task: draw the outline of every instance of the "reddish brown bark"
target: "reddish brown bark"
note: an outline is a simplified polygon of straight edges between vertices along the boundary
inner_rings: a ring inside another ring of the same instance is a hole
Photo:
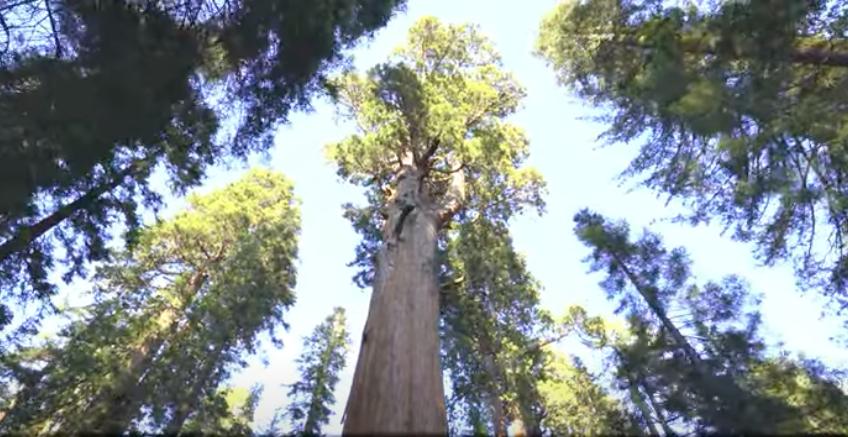
[[[438,334],[439,294],[436,275],[436,246],[441,213],[434,207],[423,188],[421,174],[409,164],[399,174],[397,189],[387,209],[388,217],[383,233],[383,244],[378,254],[372,297],[344,419],[343,434],[377,434],[392,433],[415,434],[446,434],[447,428]]]

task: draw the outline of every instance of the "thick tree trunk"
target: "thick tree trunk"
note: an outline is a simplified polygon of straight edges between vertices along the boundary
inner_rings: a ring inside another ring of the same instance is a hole
[[[423,193],[420,173],[408,165],[399,175],[395,197],[387,207],[388,218],[383,233],[383,244],[378,254],[372,297],[344,419],[343,434],[446,434],[447,428],[438,334],[439,293],[436,275],[436,244],[440,221],[437,213]]]
[[[152,364],[155,357],[164,344],[164,337],[160,334],[155,334],[147,339],[133,352],[130,364],[118,379],[116,386],[105,395],[95,407],[100,411],[91,415],[91,428],[87,430],[79,430],[116,435],[122,434],[130,425],[137,412],[138,403],[143,394],[143,390],[140,386],[140,381],[144,373]],[[172,311],[164,311],[159,319],[171,325],[169,331],[174,331],[176,327],[176,314]]]

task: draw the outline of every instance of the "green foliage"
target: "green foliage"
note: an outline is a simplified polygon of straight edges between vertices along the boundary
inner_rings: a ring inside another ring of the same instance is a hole
[[[194,416],[187,421],[183,429],[187,433],[208,434],[245,435],[249,436],[255,434],[250,425],[253,421],[255,410],[262,392],[261,386],[257,385],[248,389],[241,387],[231,387],[218,390],[214,397],[205,398],[198,408]]]
[[[622,404],[608,394],[578,359],[569,360],[557,354],[553,354],[548,367],[549,378],[539,384],[539,390],[544,401],[546,414],[542,425],[554,435],[584,435],[637,434],[637,428]]]
[[[762,361],[752,366],[752,372],[748,377],[751,385],[760,391],[774,397],[782,399],[800,411],[803,429],[810,430],[820,433],[843,434],[848,431],[848,395],[845,391],[845,375],[825,368],[823,364],[813,361],[793,360],[785,356]]]
[[[450,407],[452,416],[464,416],[465,425],[475,432],[485,432],[497,405],[503,421],[521,418],[537,425],[539,413],[535,383],[543,363],[541,351],[534,345],[545,315],[538,307],[537,285],[527,272],[523,260],[513,251],[506,227],[510,218],[529,207],[542,211],[544,184],[538,172],[523,165],[529,150],[524,132],[504,119],[516,111],[525,91],[504,69],[490,42],[471,25],[445,25],[428,16],[414,24],[404,45],[395,50],[388,61],[362,74],[350,70],[330,83],[342,113],[356,122],[359,132],[327,148],[328,154],[338,167],[339,177],[366,188],[367,206],[345,205],[345,215],[363,236],[353,264],[361,269],[354,279],[363,288],[374,281],[376,256],[396,222],[395,211],[403,201],[436,220],[440,256],[436,266],[444,283],[441,322],[443,363],[451,378],[454,395]],[[404,178],[415,178],[420,187],[408,200],[402,189]]]
[[[828,392],[826,378],[822,378],[819,392],[804,399],[801,390],[781,389],[790,372],[768,376],[765,369],[777,368],[764,354],[765,346],[757,331],[761,320],[756,309],[757,300],[740,278],[732,276],[699,286],[692,281],[688,257],[682,247],[667,251],[657,235],[647,232],[634,242],[630,241],[627,223],[612,223],[597,214],[584,210],[575,216],[577,236],[593,250],[588,259],[593,271],[604,270],[607,275],[601,284],[611,298],[619,299],[619,311],[626,310],[628,331],[611,332],[603,320],[588,318],[579,310],[570,312],[569,323],[591,339],[596,346],[610,348],[622,388],[633,390],[651,403],[651,420],[669,428],[692,429],[700,432],[746,430],[757,432],[833,432],[838,426],[826,421],[811,421],[806,419],[816,396],[832,395],[836,412],[845,394],[839,390]]]
[[[15,364],[18,389],[13,406],[0,424],[2,430],[20,432],[86,431],[117,432],[129,430],[133,419],[143,419],[170,432],[179,431],[191,414],[202,407],[207,421],[212,411],[226,412],[219,398],[218,387],[245,352],[253,352],[259,333],[285,327],[284,312],[294,303],[295,268],[299,214],[289,183],[282,175],[255,168],[239,181],[210,194],[189,196],[189,208],[173,218],[142,229],[135,250],[121,252],[97,271],[94,302],[83,317],[77,317],[45,346],[21,350],[5,361]]]
[[[342,51],[384,25],[396,9],[402,8],[403,0],[370,0],[351,2],[338,0],[294,1],[241,0],[223,2],[207,0],[173,1],[23,1],[0,5],[0,217],[0,293],[4,302],[46,297],[56,290],[46,277],[59,261],[68,265],[67,278],[84,273],[87,263],[108,258],[105,242],[113,225],[125,225],[130,246],[139,229],[138,206],[158,207],[161,199],[149,186],[150,171],[159,166],[165,169],[176,194],[200,182],[208,165],[270,147],[273,127],[286,120],[290,110],[308,108],[309,97],[319,90],[327,72],[346,62]],[[223,119],[233,121],[228,129],[221,129]],[[65,255],[56,257],[58,247],[65,248]]]
[[[345,310],[337,306],[331,315],[316,327],[312,335],[304,340],[304,350],[297,361],[301,380],[292,384],[288,394],[290,402],[284,414],[291,420],[293,433],[300,435],[321,435],[321,425],[329,423],[331,408],[335,401],[334,390],[339,378],[339,374],[344,367],[350,340],[346,327]]]
[[[693,211],[686,219],[696,222],[717,219],[734,229],[734,238],[755,243],[758,256],[768,265],[786,258],[794,259],[802,287],[820,287],[843,308],[848,284],[848,256],[844,239],[848,232],[846,217],[846,131],[842,107],[848,88],[848,45],[843,37],[848,24],[848,9],[843,1],[786,1],[778,9],[768,2],[746,1],[720,2],[679,7],[652,0],[592,0],[563,2],[543,22],[536,50],[555,68],[560,81],[588,101],[611,112],[601,119],[610,126],[604,137],[611,142],[641,142],[641,149],[624,176],[644,176],[642,183],[665,194],[682,199]]]
[[[523,131],[502,119],[516,110],[524,92],[511,75],[502,70],[500,58],[485,38],[472,25],[452,26],[439,23],[435,18],[427,17],[418,21],[410,31],[407,43],[395,50],[389,61],[361,74],[350,71],[330,82],[337,101],[345,115],[356,121],[360,132],[328,147],[328,155],[337,164],[339,176],[367,189],[368,206],[345,205],[346,215],[364,236],[354,264],[364,269],[356,281],[362,286],[369,285],[373,275],[373,258],[379,245],[386,212],[385,208],[395,193],[397,178],[407,165],[420,172],[427,196],[434,205],[427,206],[454,220],[481,215],[492,221],[502,222],[527,207],[542,208],[543,181],[536,170],[522,166],[529,150]]]
[[[528,427],[538,427],[543,412],[537,385],[544,377],[545,351],[541,348],[542,337],[550,331],[551,318],[539,306],[539,284],[527,271],[525,260],[514,251],[507,229],[502,225],[485,221],[481,218],[458,225],[445,251],[441,311],[442,366],[449,375],[452,395],[448,403],[450,414],[469,430],[479,429],[484,432],[487,424],[491,426],[488,432],[493,434],[510,422],[520,419]],[[495,417],[496,408],[502,417]]]

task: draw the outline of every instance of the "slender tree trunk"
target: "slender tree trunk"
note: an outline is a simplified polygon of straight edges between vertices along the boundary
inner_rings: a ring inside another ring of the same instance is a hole
[[[640,381],[639,384],[644,390],[651,407],[656,415],[658,421],[663,430],[664,436],[675,436],[676,434],[670,427],[663,411],[661,406],[658,405],[654,396],[656,391],[645,381]]]
[[[728,413],[722,416],[728,419],[716,424],[718,431],[723,433],[750,430],[768,433],[777,422],[777,417],[770,419],[762,416],[752,402],[752,396],[744,390],[731,377],[720,377],[710,368],[668,317],[663,306],[652,291],[643,286],[637,277],[616,253],[610,253],[633,285],[646,302],[663,327],[671,336],[678,348],[682,351],[693,368],[693,374],[697,379],[696,383],[710,401],[717,398],[717,406],[721,406]]]
[[[848,51],[830,48],[825,44],[818,44],[817,46],[799,47],[792,48],[787,54],[787,59],[790,63],[823,67],[848,67]],[[702,38],[688,39],[684,38],[682,41],[682,49],[687,53],[699,55],[716,55],[718,51],[706,44]],[[621,40],[624,45],[637,49],[648,50],[657,48],[654,45],[641,43],[634,38],[625,38]],[[750,58],[750,54],[738,51],[731,55],[736,59],[741,59]],[[802,44],[806,38],[800,38]]]
[[[501,391],[501,372],[495,361],[496,353],[489,335],[485,333],[478,338],[479,350],[482,356],[483,366],[489,381],[489,390],[488,397],[492,418],[492,424],[493,432],[496,437],[506,437],[507,433],[507,418],[504,412],[504,404]],[[491,301],[488,305],[484,305],[484,311],[493,312]]]
[[[88,190],[85,194],[73,201],[62,206],[52,213],[33,224],[17,230],[15,235],[3,242],[0,246],[0,263],[16,253],[26,249],[34,241],[71,216],[75,213],[88,207],[103,194],[113,190],[121,184],[125,178],[136,170],[137,165],[133,164],[116,174],[106,181]]]
[[[440,220],[421,183],[421,173],[407,164],[399,173],[396,193],[386,210],[388,216],[383,233],[383,243],[377,255],[376,270],[370,306],[344,419],[343,434],[446,434],[447,428],[438,334],[439,294],[436,273],[436,246]]]
[[[650,408],[645,401],[643,394],[639,390],[637,385],[631,380],[629,386],[629,394],[631,401],[635,404],[647,426],[649,435],[660,435],[660,434],[654,423]]]

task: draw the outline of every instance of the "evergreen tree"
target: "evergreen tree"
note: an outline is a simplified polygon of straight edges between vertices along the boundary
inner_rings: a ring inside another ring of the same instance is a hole
[[[692,282],[687,254],[682,248],[666,250],[658,236],[647,232],[635,242],[630,242],[626,223],[612,223],[597,214],[584,210],[575,216],[577,236],[593,250],[589,258],[593,270],[606,270],[608,277],[601,283],[610,298],[616,298],[627,313],[630,338],[611,343],[619,369],[619,378],[634,389],[651,407],[653,419],[668,433],[673,421],[702,432],[813,432],[819,429],[804,427],[802,413],[793,402],[757,387],[749,377],[766,359],[764,353],[765,345],[758,335],[759,315],[754,308],[756,301],[744,282],[735,276],[700,286]],[[595,321],[594,333],[600,332]]]
[[[322,425],[326,425],[329,421],[332,406],[335,402],[334,390],[339,378],[339,374],[344,367],[350,338],[346,328],[345,310],[337,306],[331,315],[315,328],[311,336],[305,339],[303,351],[297,361],[301,380],[291,385],[288,395],[291,402],[286,409],[286,414],[291,420],[293,432],[299,435],[320,435]]]
[[[817,433],[844,434],[848,431],[848,394],[846,394],[846,377],[844,372],[837,372],[827,368],[818,361],[793,359],[786,354],[777,357],[764,360],[750,367],[752,371],[748,376],[748,383],[757,390],[768,395],[784,400],[799,411],[802,429]]]
[[[147,419],[155,428],[177,433],[201,404],[219,396],[217,389],[243,354],[253,352],[259,333],[284,325],[284,311],[292,305],[299,213],[288,181],[279,174],[257,169],[224,189],[202,196],[190,196],[188,210],[142,230],[133,252],[122,252],[98,271],[94,293],[96,299],[85,315],[70,324],[38,354],[21,351],[16,373],[21,376],[13,404],[0,424],[4,432],[98,432],[119,433],[132,429],[134,419]]]
[[[200,182],[208,165],[270,147],[274,126],[286,120],[290,110],[308,107],[309,97],[319,90],[327,72],[344,62],[342,51],[385,24],[403,0],[326,0],[302,1],[238,0],[222,2],[211,0],[173,1],[26,0],[0,3],[0,286],[3,303],[48,297],[56,288],[46,277],[59,261],[68,266],[66,279],[84,273],[88,261],[103,261],[108,255],[105,244],[113,224],[125,225],[129,244],[135,241],[140,224],[138,206],[159,207],[160,197],[149,185],[149,175],[156,168],[164,168],[177,195]],[[9,309],[0,305],[0,327],[11,319]],[[57,257],[57,247],[63,247],[66,255]],[[234,122],[221,129],[223,119]]]
[[[563,356],[554,354],[549,365],[549,376],[547,380],[540,383],[539,389],[544,402],[546,414],[542,423],[545,429],[554,435],[584,435],[637,434],[638,429],[630,415],[620,402],[608,394],[581,362],[575,358],[570,360]]]
[[[624,175],[643,175],[643,184],[691,205],[693,223],[716,218],[735,230],[734,238],[755,243],[758,256],[768,265],[785,258],[795,259],[800,283],[804,287],[821,287],[843,309],[848,302],[848,252],[845,241],[848,234],[848,188],[845,120],[842,116],[848,81],[848,10],[844,1],[789,0],[779,4],[761,1],[691,2],[682,7],[656,0],[594,0],[564,2],[544,20],[537,48],[557,72],[560,81],[591,103],[612,111],[601,118],[610,126],[604,137],[611,142],[640,142],[641,148]]]
[[[448,404],[450,416],[462,423],[457,432],[479,429],[492,435],[505,436],[510,423],[520,421],[527,432],[536,434],[543,414],[538,384],[544,377],[544,367],[547,354],[540,344],[551,329],[551,319],[539,306],[539,284],[527,271],[524,259],[514,251],[507,229],[502,225],[479,219],[457,225],[446,245],[442,277],[442,314],[441,319],[442,363],[451,383],[451,397]]]
[[[338,166],[340,177],[366,188],[369,204],[361,209],[349,205],[346,214],[365,237],[355,262],[365,268],[358,277],[360,285],[374,285],[371,302],[344,422],[346,433],[444,433],[447,429],[438,337],[439,297],[437,248],[439,239],[454,224],[480,217],[501,224],[527,206],[541,207],[541,177],[521,164],[527,156],[527,141],[520,129],[502,119],[516,110],[523,91],[511,76],[502,70],[499,58],[488,42],[471,26],[446,26],[431,18],[423,18],[412,27],[406,44],[394,52],[390,61],[371,69],[366,75],[350,72],[333,81],[337,101],[360,128],[358,133],[330,147],[330,154]]]
[[[199,404],[195,413],[191,419],[187,420],[183,428],[186,434],[247,435],[255,435],[256,433],[251,427],[258,402],[262,391],[259,384],[248,389],[241,387],[230,387],[218,390],[214,397],[206,397]]]

